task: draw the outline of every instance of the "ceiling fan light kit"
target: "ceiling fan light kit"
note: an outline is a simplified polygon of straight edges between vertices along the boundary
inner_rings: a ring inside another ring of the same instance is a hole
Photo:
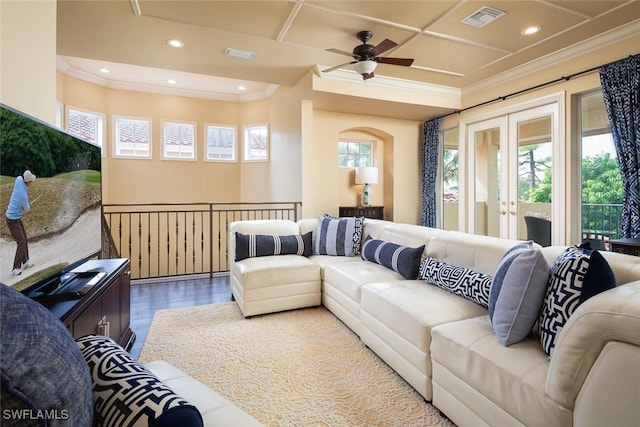
[[[365,61],[360,61],[355,63],[354,66],[355,70],[361,75],[367,75],[373,73],[377,66],[377,62],[373,60],[363,60]]]
[[[355,47],[351,53],[336,48],[326,49],[327,51],[353,57],[354,61],[349,62],[323,70],[323,72],[329,72],[347,65],[353,64],[356,71],[362,76],[364,80],[374,77],[374,71],[379,63],[404,66],[411,66],[414,60],[410,58],[403,58],[381,57],[379,55],[399,45],[388,39],[384,39],[382,42],[375,46],[367,43],[374,34],[370,31],[360,31],[355,36],[363,43]]]

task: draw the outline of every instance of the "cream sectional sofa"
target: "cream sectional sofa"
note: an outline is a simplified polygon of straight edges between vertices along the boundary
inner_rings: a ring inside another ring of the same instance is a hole
[[[284,220],[241,221],[230,225],[230,269],[232,293],[244,315],[249,316],[322,304],[359,336],[361,340],[421,394],[457,424],[473,426],[488,425],[567,426],[636,425],[640,417],[640,267],[640,258],[609,252],[602,253],[615,273],[617,287],[592,297],[579,307],[561,331],[551,360],[547,357],[538,338],[531,336],[506,348],[496,339],[486,308],[421,280],[409,280],[381,265],[354,257],[315,255],[304,257],[297,255],[262,256],[235,261],[235,234],[291,235],[312,232],[315,240],[318,219],[313,218],[295,222]],[[377,220],[365,220],[362,235],[410,247],[425,245],[424,255],[493,276],[504,254],[520,242]],[[566,247],[541,248],[550,266]]]

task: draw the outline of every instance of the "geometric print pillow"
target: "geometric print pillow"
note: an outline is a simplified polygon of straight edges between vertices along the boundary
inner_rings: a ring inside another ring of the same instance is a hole
[[[265,256],[291,254],[295,255],[308,256],[312,255],[313,250],[312,245],[312,231],[302,235],[247,235],[237,232],[235,234],[235,249],[236,247],[235,261],[239,261],[247,258]]]
[[[557,258],[551,269],[551,273],[539,322],[539,332],[542,345],[545,352],[550,359],[558,337],[562,329],[577,307],[592,296],[604,291],[615,287],[615,275],[606,260],[597,250],[591,250],[587,244],[576,247],[569,247]]]
[[[488,307],[490,290],[493,278],[490,276],[475,270],[457,266],[432,258],[425,258],[420,265],[419,277],[429,283],[469,300],[486,308]]]
[[[334,218],[328,215],[325,215],[318,218],[318,223],[314,253],[318,255],[347,256],[352,256],[359,255],[364,221],[364,217],[348,217]]]
[[[88,335],[75,340],[88,364],[93,381],[93,397],[95,417],[94,425],[101,426],[189,426],[200,427],[204,424],[198,409],[178,396],[147,369],[138,363],[121,347],[108,337],[100,335]]]

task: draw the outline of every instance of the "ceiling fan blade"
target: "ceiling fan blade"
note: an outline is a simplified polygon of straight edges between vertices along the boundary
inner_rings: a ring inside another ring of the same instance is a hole
[[[347,52],[339,49],[331,48],[325,50],[328,52],[336,53],[348,56],[352,56],[354,55],[350,52]]]
[[[377,56],[397,46],[398,44],[388,39],[385,39],[374,48],[373,53],[374,51],[374,56]]]
[[[354,64],[358,61],[351,61],[353,62],[349,62],[338,65],[327,69],[322,70],[322,72],[328,72],[333,71],[342,67],[346,66],[347,65]]]
[[[415,59],[411,58],[401,58],[385,57],[381,57],[375,59],[377,62],[382,63],[405,66],[411,66]]]
[[[362,76],[364,81],[365,80],[369,79],[373,77],[374,77],[374,72],[370,72],[372,73],[364,74]]]

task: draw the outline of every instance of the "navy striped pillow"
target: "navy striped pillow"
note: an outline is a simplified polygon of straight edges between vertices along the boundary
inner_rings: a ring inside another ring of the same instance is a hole
[[[375,239],[368,236],[363,245],[362,252],[362,259],[380,264],[401,274],[404,278],[412,280],[417,278],[422,255],[425,247],[424,245],[415,248],[403,246],[393,243]]]
[[[290,254],[308,256],[312,255],[312,231],[302,235],[298,234],[292,235],[265,235],[255,234],[247,235],[237,232],[235,234],[235,261],[240,261],[247,258],[265,256]]]
[[[315,250],[315,254],[322,255],[345,256],[354,256],[360,254],[360,246],[364,220],[364,217],[352,217],[334,218],[326,215],[319,218],[316,239]]]

